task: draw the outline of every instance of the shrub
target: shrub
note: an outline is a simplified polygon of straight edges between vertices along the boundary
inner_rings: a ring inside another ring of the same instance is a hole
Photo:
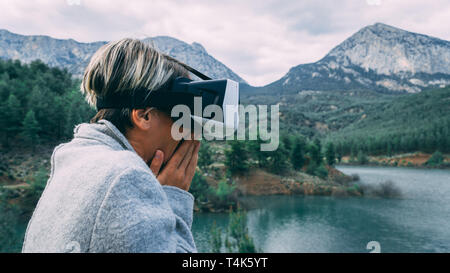
[[[441,152],[437,151],[432,154],[432,155],[427,161],[425,164],[425,165],[430,166],[438,166],[442,164],[444,160],[443,154]]]
[[[317,176],[324,179],[325,178],[328,176],[328,171],[323,164],[317,165],[316,163],[312,162],[311,161],[306,170],[306,173],[311,174],[309,175]]]
[[[34,174],[29,182],[30,186],[25,192],[23,197],[21,201],[21,208],[24,214],[29,215],[33,212],[36,205],[39,200],[46,185],[48,178],[48,172],[45,168],[41,168]]]
[[[208,193],[209,195],[210,193],[210,188],[206,180],[202,174],[201,172],[196,172],[192,180],[191,185],[189,190],[193,196],[194,196],[196,201],[203,202],[207,200]]]
[[[364,194],[364,195],[378,197],[393,198],[397,198],[402,196],[401,190],[390,180],[388,180],[382,183],[373,185],[374,184],[365,184],[361,185],[362,190]]]
[[[358,184],[357,185],[356,183],[351,186],[347,188],[347,192],[351,195],[354,195],[362,192],[363,191]]]
[[[20,215],[20,210],[15,206],[8,204],[4,192],[0,192],[0,252],[20,252],[21,244],[23,237],[22,231],[20,227],[21,226]]]
[[[215,220],[211,228],[210,234],[210,238],[211,252],[214,253],[221,253],[222,243],[222,231],[221,229],[217,227]]]
[[[225,234],[225,240],[222,240],[222,233],[221,229],[216,227],[215,222],[211,230],[211,235],[210,240],[213,253],[219,253],[224,247],[230,253],[256,253],[257,251],[252,238],[248,233],[247,222],[246,220],[247,216],[246,212],[245,212],[239,208],[236,212],[230,211],[229,218],[229,222],[228,227]]]
[[[317,167],[314,173],[317,176],[324,179],[328,176],[328,170],[323,166],[325,165],[319,165],[321,166]]]
[[[229,201],[230,198],[234,191],[236,187],[235,183],[234,182],[230,185],[231,184],[228,184],[226,180],[223,180],[219,182],[217,188],[214,192],[215,196],[222,202],[226,202]]]
[[[310,161],[306,169],[306,173],[310,174],[311,175],[315,175],[315,171],[317,167],[316,163],[314,161]]]
[[[352,180],[352,181],[356,181],[354,182],[359,181],[360,181],[360,177],[359,174],[354,173],[356,174],[351,174]]]

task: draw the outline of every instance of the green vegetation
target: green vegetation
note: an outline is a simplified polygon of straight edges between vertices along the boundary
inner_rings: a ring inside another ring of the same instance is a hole
[[[217,186],[212,186],[208,184],[202,171],[198,171],[194,176],[189,192],[194,195],[197,206],[199,210],[204,211],[225,211],[231,208],[236,207],[237,203],[237,198],[235,192],[236,186],[234,182],[230,182],[229,179],[225,178],[218,183]]]
[[[290,154],[290,150],[286,149],[284,143],[280,142],[278,147],[279,148],[275,150],[270,152],[265,152],[268,156],[266,160],[267,163],[266,168],[271,172],[279,175],[283,175],[287,173],[288,171],[292,169],[290,162],[291,160],[292,155]]]
[[[0,139],[4,149],[12,146],[25,144],[31,146],[39,142],[48,143],[57,142],[72,136],[74,125],[87,120],[93,116],[94,112],[84,100],[79,90],[79,80],[74,80],[68,71],[49,67],[40,61],[35,61],[29,64],[22,64],[18,61],[6,61],[0,60],[0,126],[5,129],[0,132]]]
[[[217,227],[215,223],[213,225],[211,231],[210,244],[211,242],[211,252],[216,253],[221,253],[224,248],[227,253],[254,253],[258,252],[254,244],[253,240],[248,233],[247,222],[246,218],[247,218],[246,212],[241,209],[239,209],[235,212],[230,211],[229,218],[229,223],[224,235],[221,229]]]
[[[357,159],[357,163],[361,165],[367,164],[369,160],[368,159],[366,154],[361,150],[358,151]]]
[[[21,212],[16,206],[9,204],[4,196],[0,194],[0,252],[20,252],[23,239],[23,226],[25,225],[21,220],[19,216]]]
[[[444,158],[442,153],[439,151],[435,151],[425,164],[426,166],[433,167],[446,167],[450,166],[450,163],[448,163],[444,162]]]
[[[442,153],[438,151],[434,152],[431,157],[426,163],[428,165],[434,166],[437,165],[442,164],[444,160]]]
[[[312,141],[307,139],[303,136],[299,135],[289,136],[282,134],[278,149],[274,151],[260,151],[260,142],[256,141],[240,141],[236,140],[230,142],[229,147],[225,152],[225,164],[230,176],[237,175],[244,175],[254,168],[258,168],[263,169],[271,173],[279,175],[289,175],[294,170],[300,171],[305,167],[308,174],[326,179],[328,175],[328,171],[325,166],[329,163],[324,161],[323,154],[321,150],[322,145],[320,140],[316,138]],[[291,147],[286,150],[286,146]]]
[[[329,142],[326,147],[325,153],[326,159],[328,165],[333,166],[336,162],[336,153],[334,145],[332,142]]]
[[[379,109],[366,114],[366,118],[354,123],[339,131],[329,134],[326,138],[330,141],[334,142],[344,154],[349,154],[353,151],[361,151],[367,155],[390,155],[394,154],[420,151],[430,153],[439,150],[445,153],[450,153],[450,88],[424,91],[418,94],[410,94],[398,97],[394,97],[391,102],[378,105]]]
[[[21,250],[25,229],[29,219],[45,187],[48,177],[46,169],[40,169],[32,176],[27,179],[27,184],[30,186],[25,186],[9,188],[5,187],[0,187],[0,252],[18,252]]]
[[[291,155],[291,163],[295,170],[301,170],[304,165],[306,161],[305,155],[306,151],[306,142],[304,138],[302,137],[297,137],[295,141],[294,148]]]
[[[33,110],[29,110],[26,115],[23,122],[22,126],[23,130],[22,131],[22,135],[25,140],[25,142],[29,145],[35,144],[39,142],[39,137],[38,133],[40,130],[40,128],[35,116],[35,114]]]
[[[230,141],[230,148],[225,151],[226,159],[225,164],[228,170],[232,174],[243,174],[247,172],[249,168],[248,163],[248,151],[246,145],[245,147],[245,142],[236,140]]]
[[[205,141],[203,141],[200,148],[199,153],[198,165],[200,168],[204,168],[212,164],[213,162],[213,152],[211,148],[209,143]]]
[[[440,89],[423,91],[417,94],[383,94],[368,90],[328,91],[302,91],[295,94],[286,94],[277,92],[260,94],[256,93],[244,94],[241,99],[242,103],[263,104],[273,104],[280,103],[280,110],[282,114],[280,122],[280,128],[290,134],[301,134],[310,138],[319,138],[325,143],[333,142],[338,160],[343,156],[352,154],[355,159],[360,150],[367,155],[389,155],[419,151],[430,153],[438,150],[444,153],[450,153],[450,87]]]
[[[380,104],[389,103],[393,98],[397,98],[401,96],[388,95],[366,90],[336,91],[303,91],[293,94],[287,94],[274,91],[271,93],[264,94],[254,93],[242,93],[241,98],[241,102],[245,104],[266,104],[270,105],[279,103],[281,115],[280,118],[280,129],[285,132],[291,134],[300,134],[310,138],[319,137],[323,137],[330,132],[334,132],[344,128],[361,119],[362,115],[367,112],[376,112]]]
[[[195,196],[197,202],[207,202],[208,198],[208,196],[210,193],[210,187],[203,175],[200,174],[200,172],[196,172],[194,175],[189,191],[189,192]]]

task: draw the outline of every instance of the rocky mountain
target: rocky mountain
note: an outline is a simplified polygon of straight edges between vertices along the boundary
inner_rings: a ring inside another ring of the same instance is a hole
[[[212,78],[228,78],[242,83],[246,83],[245,81],[226,66],[208,54],[204,47],[200,44],[195,42],[191,44],[186,43],[171,37],[165,36],[156,36],[158,37],[144,39],[144,41],[153,44],[163,52],[177,59],[206,74]]]
[[[450,42],[436,38],[403,30],[380,23],[377,23],[363,28],[333,49],[322,59],[314,63],[304,64],[291,68],[288,73],[279,80],[266,86],[262,90],[270,91],[277,90],[283,93],[291,93],[303,90],[332,90],[369,89],[384,92],[401,92],[416,93],[426,88],[437,87],[443,87],[450,84]]]
[[[51,66],[65,68],[70,72],[76,76],[81,76],[92,55],[94,54],[96,50],[107,42],[101,41],[90,43],[84,43],[78,42],[72,39],[56,39],[48,36],[36,35],[21,35],[0,29],[0,58],[7,59],[17,59],[27,63],[37,59],[41,59],[45,63]],[[222,63],[207,53],[203,46],[198,43],[189,44],[171,37],[163,36],[145,38],[143,41],[147,43],[151,43],[163,52],[172,56],[213,78],[229,78],[245,84],[245,81]]]

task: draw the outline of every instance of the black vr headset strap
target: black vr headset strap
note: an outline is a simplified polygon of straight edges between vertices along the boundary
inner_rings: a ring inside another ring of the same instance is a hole
[[[150,92],[146,89],[139,89],[128,92],[122,92],[106,97],[97,96],[97,102],[96,104],[97,110],[108,108],[118,109],[121,108],[142,108],[150,106],[158,108],[163,108],[172,106],[178,104],[182,104],[188,100],[192,100],[194,96],[202,96],[202,91],[194,88],[190,88],[189,83],[193,81],[187,78],[179,77],[174,80],[169,80],[159,88]],[[133,93],[130,97],[129,93]]]
[[[203,80],[210,80],[213,79],[207,76],[195,69],[183,63],[172,57],[168,55],[165,55],[166,58],[179,64],[192,73],[198,77]]]

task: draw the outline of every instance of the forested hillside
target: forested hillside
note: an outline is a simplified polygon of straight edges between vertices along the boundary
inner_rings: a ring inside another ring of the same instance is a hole
[[[94,112],[83,99],[79,89],[79,80],[73,79],[71,74],[64,70],[56,68],[51,68],[39,61],[35,61],[29,64],[22,64],[18,61],[6,61],[0,60],[0,123],[1,129],[0,136],[3,149],[8,149],[12,146],[20,146],[62,140],[71,136],[73,132],[74,125],[87,120],[93,116]]]
[[[450,153],[450,87],[433,90],[427,90],[417,94],[410,94],[397,97],[390,102],[376,103],[376,107],[372,107],[360,115],[360,119],[346,127],[338,131],[331,133],[326,136],[327,140],[337,143],[338,149],[342,150],[343,154],[355,154],[360,150],[373,155],[385,154],[390,155],[396,153],[422,151],[422,152],[431,153],[438,151],[446,153]]]
[[[336,146],[336,150],[342,155],[357,154],[360,150],[366,153],[374,155],[421,151],[431,153],[437,150],[447,153],[450,151],[450,87],[441,89],[427,90],[417,94],[405,94],[401,95],[389,94],[382,94],[368,90],[328,91],[302,91],[296,94],[281,95],[275,92],[268,94],[244,94],[240,102],[244,103],[261,104],[279,104],[281,113],[280,120],[280,126],[283,132],[291,134],[301,134],[310,138],[319,138],[326,142],[333,142]]]

